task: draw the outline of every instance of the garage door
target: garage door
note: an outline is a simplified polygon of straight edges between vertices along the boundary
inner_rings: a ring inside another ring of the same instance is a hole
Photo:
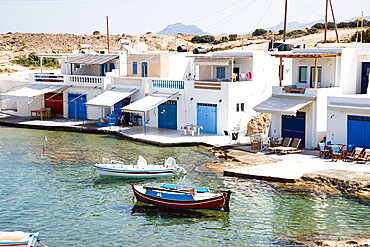
[[[45,108],[51,108],[51,112],[53,116],[63,116],[63,95],[62,93],[58,94],[50,93],[48,93],[44,95],[45,103]]]
[[[203,133],[213,134],[217,134],[217,104],[199,103],[197,103],[197,125],[201,126],[204,128],[200,131]]]
[[[177,101],[170,100],[158,106],[158,127],[160,128],[173,129],[177,129]]]
[[[68,115],[70,119],[87,119],[86,100],[86,95],[76,94],[68,94]]]
[[[349,115],[348,117],[347,124],[347,145],[351,144],[357,147],[370,148],[370,117],[357,116],[353,116]]]
[[[282,118],[282,137],[285,138],[285,137],[292,138],[297,138],[301,139],[300,146],[300,147],[304,148],[305,146],[305,112],[297,112],[296,116],[283,115]]]

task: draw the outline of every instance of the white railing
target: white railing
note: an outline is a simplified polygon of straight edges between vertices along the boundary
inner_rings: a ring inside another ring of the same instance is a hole
[[[152,80],[152,87],[155,88],[159,88],[176,89],[184,89],[184,81],[182,80],[162,80],[154,79],[156,80]]]
[[[68,75],[69,80],[68,81],[72,83],[80,83],[95,84],[99,84],[103,83],[104,77],[93,76],[89,76],[73,75]]]

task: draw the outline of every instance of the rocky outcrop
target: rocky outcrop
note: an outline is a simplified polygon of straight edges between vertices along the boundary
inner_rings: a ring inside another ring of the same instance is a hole
[[[370,199],[370,174],[361,172],[352,172],[341,170],[326,170],[324,171],[316,172],[305,175],[301,177],[301,180],[306,183],[316,184],[324,187],[328,187],[334,189],[343,194],[360,198]]]

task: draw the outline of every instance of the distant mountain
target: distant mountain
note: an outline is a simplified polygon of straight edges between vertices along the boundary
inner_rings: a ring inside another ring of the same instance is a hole
[[[217,36],[228,36],[230,35],[226,33],[222,33]]]
[[[294,22],[287,22],[287,31],[298,30],[304,30],[304,29],[312,27],[314,24],[319,23],[323,23],[324,21],[323,19],[315,21],[306,23]],[[276,32],[283,29],[284,27],[284,26],[283,22],[281,22],[275,26],[264,28],[266,30],[272,30]]]
[[[192,35],[205,35],[210,34],[205,32],[196,26],[194,25],[185,25],[179,22],[177,23],[168,25],[167,27],[156,33],[159,34],[179,34],[177,33]]]

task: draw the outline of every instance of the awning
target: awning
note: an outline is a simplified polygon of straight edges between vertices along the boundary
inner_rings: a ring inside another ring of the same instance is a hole
[[[72,56],[67,58],[67,63],[77,64],[96,65],[101,65],[106,63],[114,59],[120,58],[119,57],[119,55],[102,55],[98,54],[100,55],[88,55],[76,56]]]
[[[177,92],[173,94],[156,93],[152,93],[154,94],[147,96],[128,105],[122,108],[121,109],[126,112],[140,113],[144,113],[169,100],[179,95],[179,93]]]
[[[297,111],[313,101],[314,99],[301,98],[285,97],[273,96],[252,108],[256,111],[262,113],[278,113],[288,115],[296,115]]]
[[[103,107],[110,107],[117,103],[118,102],[130,96],[139,90],[135,88],[131,90],[130,89],[116,88],[116,87],[104,92],[96,97],[86,102],[86,105],[92,106]]]
[[[195,65],[206,66],[214,65],[215,66],[228,66],[229,62],[229,60],[220,60],[212,59],[209,59],[205,60],[195,60],[194,63]]]
[[[346,102],[332,102],[328,104],[328,110],[332,110],[345,112],[362,114],[367,113],[365,114],[370,114],[370,105],[366,104],[344,103]]]
[[[12,91],[1,94],[0,97],[2,99],[16,100],[23,101],[29,101],[29,98],[32,98],[46,93],[53,92],[69,86],[63,85],[58,85],[36,84],[32,84],[27,87]]]

